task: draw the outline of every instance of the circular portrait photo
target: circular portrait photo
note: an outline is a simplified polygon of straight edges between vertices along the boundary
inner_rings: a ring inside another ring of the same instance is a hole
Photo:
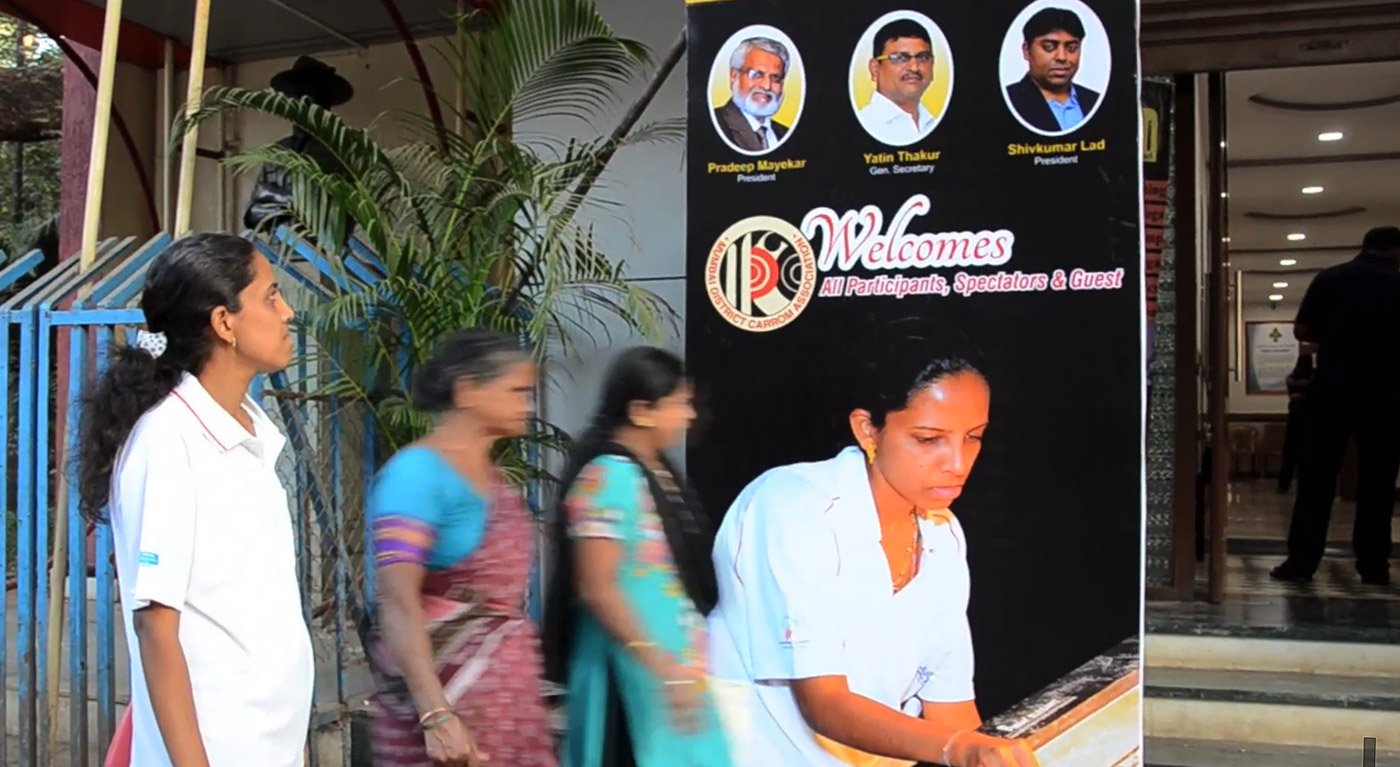
[[[1088,6],[1078,0],[1036,0],[1018,15],[1006,33],[1000,57],[1000,77],[1003,97],[1010,111],[1024,127],[1043,136],[1059,136],[1073,132],[1088,123],[1099,108],[1110,79],[1111,55],[1107,33],[1100,19]]]
[[[884,15],[867,28],[857,43],[850,65],[850,96],[858,121],[871,137],[889,146],[907,146],[928,137],[946,112],[953,85],[953,65],[950,47],[940,28],[926,16],[915,11],[901,10]]]
[[[781,146],[791,135],[801,117],[805,95],[805,72],[800,55],[788,35],[769,25],[752,25],[738,31],[721,47],[712,65],[709,92],[712,122],[721,139],[737,152],[752,156],[764,155]]]

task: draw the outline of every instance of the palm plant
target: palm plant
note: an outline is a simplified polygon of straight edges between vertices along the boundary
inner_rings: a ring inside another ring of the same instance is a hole
[[[514,126],[538,120],[589,125],[627,88],[635,86],[651,61],[642,44],[618,36],[589,0],[513,0],[494,11],[477,11],[458,19],[458,34],[441,47],[468,105],[455,115],[464,128],[458,134],[419,114],[392,114],[404,140],[393,147],[378,143],[370,129],[349,126],[333,112],[273,91],[222,87],[207,91],[199,108],[177,119],[171,142],[220,113],[254,112],[288,121],[327,148],[341,168],[325,171],[309,158],[273,144],[245,151],[225,161],[242,171],[271,163],[288,169],[292,184],[290,234],[327,261],[340,264],[352,232],[382,260],[385,277],[353,291],[330,285],[334,298],[304,312],[318,348],[318,393],[371,406],[388,450],[420,437],[430,422],[409,403],[407,371],[423,360],[444,334],[463,328],[488,328],[520,334],[540,358],[570,353],[582,336],[594,336],[610,319],[651,338],[674,326],[674,313],[658,296],[627,281],[624,265],[601,251],[592,226],[580,220],[585,208],[610,209],[590,191],[607,162],[618,148],[643,140],[675,140],[684,134],[679,120],[633,127],[640,109],[634,106],[623,126],[597,138],[527,141],[513,134]],[[522,479],[540,462],[523,460],[527,448],[558,446],[565,435],[543,423],[533,437],[505,452],[504,463]]]

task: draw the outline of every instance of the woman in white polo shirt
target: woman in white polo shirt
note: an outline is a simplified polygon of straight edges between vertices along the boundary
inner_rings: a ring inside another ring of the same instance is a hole
[[[741,492],[721,524],[714,550],[720,597],[710,618],[712,667],[737,752],[736,764],[751,767],[770,765],[893,767],[925,762],[960,767],[1031,767],[1036,761],[1026,744],[981,735],[973,684],[973,648],[966,615],[969,587],[965,539],[956,517],[950,512],[979,453],[989,417],[990,389],[984,376],[962,358],[887,358],[860,381],[871,385],[848,416],[855,443],[828,460],[782,466],[765,472]],[[928,343],[911,345],[923,353]]]
[[[281,370],[292,360],[291,310],[281,296],[271,264],[240,237],[197,233],[178,240],[148,266],[141,303],[147,326],[133,346],[120,348],[84,406],[80,488],[83,512],[91,518],[110,517],[131,666],[132,764],[141,767],[290,767],[303,764],[313,685],[313,655],[296,579],[294,538],[286,495],[274,468],[286,439],[247,393],[254,376]]]

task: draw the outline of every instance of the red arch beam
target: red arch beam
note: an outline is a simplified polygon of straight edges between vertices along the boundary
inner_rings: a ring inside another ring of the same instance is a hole
[[[118,108],[113,104],[111,111],[113,126],[117,131],[135,168],[152,231],[157,232],[162,230],[161,222],[155,206],[154,190],[148,173],[132,136]],[[36,27],[58,45],[67,59],[77,67],[95,90],[98,86],[98,76],[81,56],[77,55],[68,39],[57,34],[57,30],[50,27],[21,5],[24,0],[0,0],[0,7],[11,12],[16,17]],[[45,3],[51,0],[40,0]]]
[[[51,37],[63,37],[90,48],[101,49],[104,10],[81,0],[5,0],[1,5],[11,8],[15,15],[41,28]],[[121,25],[117,59],[151,70],[158,70],[164,66],[164,49],[166,37],[144,26],[124,19]],[[187,47],[177,43],[173,46],[176,68],[183,69],[188,67],[190,51]],[[212,68],[220,67],[222,63],[210,58],[207,65]]]

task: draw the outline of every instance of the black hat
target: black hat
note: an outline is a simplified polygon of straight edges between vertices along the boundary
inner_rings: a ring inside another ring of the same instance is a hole
[[[310,56],[300,56],[291,68],[276,74],[270,81],[271,88],[282,93],[293,96],[306,96],[325,108],[335,107],[348,102],[354,96],[354,89],[345,78],[336,73],[336,69]]]

